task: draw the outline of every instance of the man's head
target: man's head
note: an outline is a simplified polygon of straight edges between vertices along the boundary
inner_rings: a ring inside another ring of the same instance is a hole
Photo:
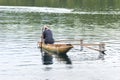
[[[49,29],[47,25],[45,25],[44,28],[44,30]]]

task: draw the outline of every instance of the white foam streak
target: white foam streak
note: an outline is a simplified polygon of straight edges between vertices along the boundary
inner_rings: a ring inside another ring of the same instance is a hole
[[[38,12],[51,13],[69,13],[73,10],[72,9],[58,8],[42,7],[28,7],[16,6],[12,7],[14,6],[0,6],[0,11],[10,11],[14,12],[12,11],[17,12],[22,12],[20,13],[25,12]]]

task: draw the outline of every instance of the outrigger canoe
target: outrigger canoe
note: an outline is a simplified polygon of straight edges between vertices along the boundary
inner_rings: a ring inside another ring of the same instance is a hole
[[[46,44],[39,42],[38,43],[39,48],[41,48],[44,52],[49,53],[61,54],[65,54],[72,48],[74,47],[70,44]]]

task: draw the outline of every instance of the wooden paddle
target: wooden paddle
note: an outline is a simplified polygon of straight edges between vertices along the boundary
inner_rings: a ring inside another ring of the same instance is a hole
[[[43,61],[44,54],[43,53],[42,47],[43,39],[43,27],[41,31],[42,32],[40,45],[42,46],[40,48],[42,60]]]

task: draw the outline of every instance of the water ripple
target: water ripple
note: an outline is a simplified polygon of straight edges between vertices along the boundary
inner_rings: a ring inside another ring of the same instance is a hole
[[[95,14],[105,14],[103,15],[108,14],[117,14],[115,15],[120,14],[120,11],[99,11],[85,12],[81,11],[77,12],[79,11],[74,11],[74,9],[58,8],[54,8],[50,7],[52,8],[48,7],[30,7],[16,6],[0,6],[0,11],[3,11],[16,12],[22,13],[27,12],[38,12],[51,13],[63,13],[76,14],[90,14],[94,15]]]

